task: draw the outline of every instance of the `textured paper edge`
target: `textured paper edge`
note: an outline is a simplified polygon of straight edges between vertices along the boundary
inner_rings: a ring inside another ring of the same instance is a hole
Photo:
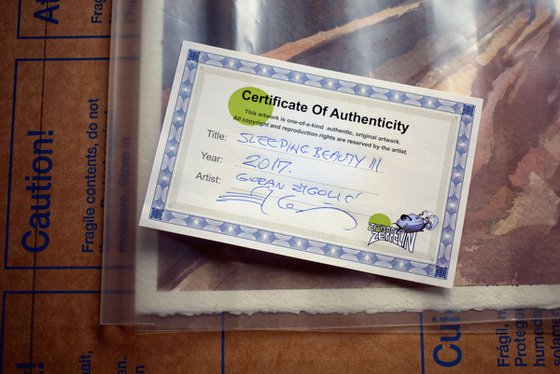
[[[176,314],[193,315],[207,313],[219,313],[225,311],[233,313],[281,312],[296,313],[304,311],[310,313],[338,313],[418,312],[426,310],[451,310],[455,311],[536,307],[550,309],[560,307],[560,285],[510,286],[469,286],[446,289],[432,287],[410,288],[342,289],[260,290],[226,291],[157,291],[158,262],[155,235],[151,235],[148,229],[138,229],[137,234],[136,291],[136,313],[166,315]],[[143,2],[142,14],[150,14],[149,21],[143,21],[143,32],[151,37],[142,39],[142,69],[140,86],[139,171],[137,182],[138,190],[138,208],[142,206],[150,170],[152,166],[152,156],[159,137],[161,102],[162,50],[163,30],[163,1]]]

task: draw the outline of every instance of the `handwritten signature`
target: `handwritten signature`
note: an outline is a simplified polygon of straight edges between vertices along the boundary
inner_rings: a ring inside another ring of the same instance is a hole
[[[296,195],[291,194],[287,194],[277,197],[273,196],[273,190],[266,186],[257,186],[247,193],[243,192],[239,192],[229,191],[217,198],[216,202],[239,202],[243,203],[254,204],[258,206],[263,214],[268,215],[272,209],[277,208],[286,211],[290,211],[296,214],[327,213],[334,213],[345,219],[343,229],[348,231],[353,230],[357,227],[357,221],[355,217],[346,210],[336,207],[327,202],[323,202],[321,206],[316,206],[309,208],[304,206],[304,204],[295,200]]]

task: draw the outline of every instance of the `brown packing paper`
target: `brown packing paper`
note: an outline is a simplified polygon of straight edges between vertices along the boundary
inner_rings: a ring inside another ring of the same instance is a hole
[[[4,3],[1,29],[3,52],[0,59],[1,156],[2,198],[3,260],[0,275],[2,296],[0,372],[12,373],[121,372],[150,372],[165,373],[188,372],[309,372],[476,372],[495,371],[500,359],[499,347],[508,346],[508,362],[513,367],[516,357],[523,367],[518,370],[531,372],[540,361],[543,345],[545,366],[539,372],[554,372],[560,355],[552,334],[553,330],[560,336],[558,316],[541,324],[542,315],[523,315],[529,322],[499,322],[484,335],[459,324],[454,315],[411,315],[419,324],[403,333],[372,332],[328,333],[269,331],[136,335],[133,327],[99,326],[101,263],[104,140],[106,123],[109,38],[110,2],[42,2],[23,0]],[[46,197],[33,198],[25,177],[37,175],[33,165],[51,179],[42,181]],[[36,204],[45,205],[41,217],[48,217],[48,226],[36,231],[29,223]],[[82,249],[85,239],[87,216],[94,216],[93,222],[97,225],[89,252]],[[95,174],[95,202],[88,202],[88,186],[85,176]],[[88,173],[88,148],[98,147],[94,173]],[[101,23],[91,23],[96,4],[103,4]],[[228,326],[229,316],[215,316],[217,330]],[[87,135],[92,121],[98,124],[98,137],[93,139]],[[21,239],[29,230],[28,245],[32,250],[23,248]],[[121,5],[133,12],[135,1],[122,1]],[[48,247],[41,248],[41,232],[49,237]],[[93,111],[91,99],[98,99],[98,109]],[[40,136],[34,135],[33,131],[44,131]],[[94,111],[98,112],[98,118],[91,118]],[[86,214],[89,207],[95,214]]]

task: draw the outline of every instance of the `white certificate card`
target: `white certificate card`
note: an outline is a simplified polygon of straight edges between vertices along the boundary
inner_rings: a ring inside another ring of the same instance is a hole
[[[349,75],[188,42],[184,42],[182,48],[141,217],[142,226],[238,245],[264,251],[437,286],[452,287],[458,255],[482,105],[479,99]]]

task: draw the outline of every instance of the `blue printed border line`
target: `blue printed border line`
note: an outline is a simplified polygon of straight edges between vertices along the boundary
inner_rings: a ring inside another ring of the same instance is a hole
[[[18,3],[17,24],[16,33],[16,39],[26,39],[33,40],[42,39],[40,40],[49,39],[107,39],[111,37],[111,35],[57,35],[46,35],[48,36],[40,35],[31,35],[27,36],[21,34],[21,26],[22,4],[22,0],[19,0]],[[45,8],[47,8],[49,4],[45,4]],[[46,0],[45,3],[49,3]]]
[[[31,265],[27,266],[9,265],[9,254],[10,250],[9,245],[11,206],[12,178],[13,172],[14,150],[14,144],[16,123],[17,93],[18,85],[19,69],[20,63],[29,62],[71,62],[94,61],[109,61],[109,57],[80,57],[76,58],[30,58],[16,59],[14,67],[14,73],[12,103],[12,112],[10,136],[9,156],[8,167],[8,179],[7,188],[5,232],[4,243],[4,270],[32,270],[36,269],[47,270],[74,270],[97,269],[101,269],[101,265],[73,265],[65,266],[61,265],[49,266],[35,266]]]
[[[447,279],[456,231],[457,220],[469,152],[470,138],[475,110],[474,105],[441,99],[434,97],[320,76],[260,63],[189,49],[178,93],[174,112],[149,217],[150,219],[194,229],[217,233],[240,239],[279,246],[292,250],[305,252],[356,263],[434,278]],[[165,204],[176,158],[182,131],[188,111],[191,93],[199,64],[207,65],[254,75],[370,98],[377,100],[424,108],[454,114],[460,116],[460,126],[456,142],[456,146],[441,237],[438,251],[437,260],[435,264],[378,254],[365,251],[278,233],[228,222],[165,210]]]
[[[13,298],[13,295],[19,296],[20,295],[27,295],[34,298],[37,295],[47,295],[51,296],[62,295],[98,295],[102,292],[98,290],[33,290],[23,291],[19,290],[17,291],[2,291],[2,302],[0,318],[0,374],[1,374],[4,367],[4,362],[5,352],[4,347],[6,347],[5,335],[8,319],[6,315],[6,307],[8,300]],[[21,363],[19,369],[30,369],[35,367],[40,370],[40,363],[36,366],[32,363],[27,363],[27,365]],[[32,341],[34,335],[33,328],[31,328],[30,341],[30,346],[33,344]],[[33,315],[33,323],[35,320],[35,315]],[[36,371],[41,373],[43,371]],[[25,374],[27,371],[23,371]]]

